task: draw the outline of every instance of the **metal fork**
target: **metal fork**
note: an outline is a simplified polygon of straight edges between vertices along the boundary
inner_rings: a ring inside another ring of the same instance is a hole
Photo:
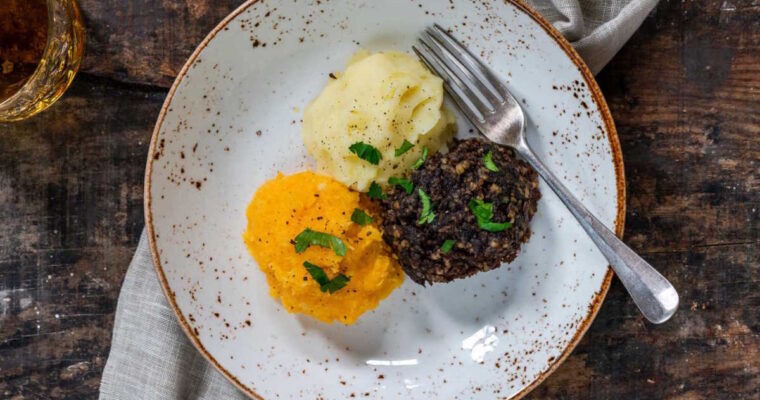
[[[445,88],[464,114],[482,134],[495,143],[511,147],[531,165],[567,207],[607,259],[615,272],[644,316],[653,323],[662,323],[669,319],[677,309],[679,297],[671,283],[619,239],[592,214],[555,176],[532,151],[526,140],[524,113],[503,82],[445,30],[437,25],[426,30],[420,38],[420,47],[413,46],[414,51],[433,72],[443,79]]]

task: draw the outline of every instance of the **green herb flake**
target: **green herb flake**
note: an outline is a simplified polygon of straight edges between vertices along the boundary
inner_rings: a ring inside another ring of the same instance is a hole
[[[359,225],[364,226],[373,222],[372,217],[362,210],[357,208],[355,208],[351,216],[351,221]]]
[[[418,223],[420,226],[426,223],[430,223],[435,219],[435,214],[432,209],[432,205],[431,201],[429,197],[422,189],[418,189],[418,194],[422,203],[422,211]]]
[[[311,263],[308,261],[304,261],[303,265],[314,280],[321,286],[325,285],[330,281],[328,277],[322,268],[316,265]]]
[[[498,167],[494,162],[492,158],[492,151],[489,150],[488,152],[483,159],[484,166],[490,171],[495,172],[499,172],[499,168]]]
[[[349,147],[349,150],[360,158],[374,165],[378,165],[380,160],[382,159],[382,155],[379,150],[371,145],[360,142],[356,142]]]
[[[377,182],[372,182],[367,193],[367,197],[374,199],[386,199],[387,197],[383,192],[381,186],[376,183]]]
[[[327,291],[331,294],[344,287],[350,281],[350,277],[343,274],[339,274],[326,284],[319,287],[323,292]]]
[[[401,146],[399,148],[395,149],[395,157],[398,157],[402,155],[412,148],[414,145],[407,140],[405,139]]]
[[[441,253],[444,254],[448,254],[456,243],[456,240],[448,239],[450,240],[445,240],[441,247]]]
[[[391,185],[395,185],[400,186],[405,190],[407,194],[411,194],[413,190],[413,184],[410,180],[402,178],[390,177],[387,182]]]
[[[506,222],[500,223],[492,221],[493,217],[493,204],[487,203],[480,199],[474,198],[469,201],[469,208],[476,218],[478,224],[481,229],[491,232],[501,232],[511,227],[511,222]]]
[[[412,168],[415,170],[419,169],[423,165],[427,158],[428,153],[428,149],[427,146],[423,146],[422,153],[419,159],[413,164]]]
[[[345,286],[351,279],[343,274],[340,274],[330,280],[322,268],[305,260],[303,264],[307,271],[320,286],[320,290],[323,292],[328,292],[331,294]]]
[[[332,248],[335,254],[339,256],[345,256],[346,252],[346,244],[339,238],[330,234],[311,230],[310,228],[307,228],[297,235],[294,240],[294,245],[296,253],[302,253],[309,247],[313,245],[328,248]]]
[[[491,220],[493,217],[493,205],[490,203],[486,203],[481,200],[482,199],[474,198],[469,201],[469,208],[478,220]]]
[[[501,232],[511,227],[511,223],[509,222],[500,223],[489,221],[479,223],[480,228],[489,232]]]

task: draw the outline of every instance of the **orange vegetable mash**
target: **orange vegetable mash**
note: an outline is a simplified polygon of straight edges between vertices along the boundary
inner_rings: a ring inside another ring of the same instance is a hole
[[[352,324],[366,311],[374,308],[403,282],[403,272],[382,238],[377,214],[371,208],[371,204],[362,200],[359,194],[329,177],[309,172],[302,172],[288,176],[280,174],[260,187],[247,209],[248,227],[243,236],[249,250],[266,276],[270,287],[270,296],[281,300],[288,312],[304,313],[324,322],[340,321],[345,324]],[[338,256],[332,249],[312,245],[299,255],[295,250],[293,239],[306,228],[331,234],[343,240],[347,248],[345,257]],[[351,279],[346,286],[332,293],[323,292],[304,266],[304,260],[321,267],[330,279],[342,273]],[[351,221],[351,215],[356,207],[372,215],[373,223],[361,226]]]

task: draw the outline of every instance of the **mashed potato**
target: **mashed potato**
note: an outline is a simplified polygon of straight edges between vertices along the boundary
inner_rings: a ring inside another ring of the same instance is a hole
[[[351,59],[344,73],[335,79],[331,79],[321,93],[305,110],[302,134],[306,148],[316,160],[319,171],[330,175],[339,181],[356,190],[365,191],[373,180],[384,185],[390,176],[402,176],[421,155],[423,146],[427,146],[431,155],[456,134],[455,118],[449,111],[442,108],[443,94],[442,80],[431,73],[413,56],[399,52],[383,52],[370,55],[366,52],[360,52]],[[382,157],[378,165],[374,165],[349,152],[349,146],[358,142],[370,144],[380,151]],[[403,144],[405,139],[414,145],[413,149],[398,157],[393,152]]]
[[[303,172],[288,176],[279,175],[260,187],[247,209],[248,225],[244,238],[249,250],[267,277],[271,296],[281,300],[284,307],[290,312],[308,314],[324,322],[339,321],[350,325],[363,313],[374,308],[403,282],[403,272],[381,236],[379,217],[370,209],[371,205],[362,203],[359,193],[350,190],[344,185],[328,177],[310,172]],[[331,234],[341,239],[347,247],[345,256],[339,256],[330,248],[311,246],[301,253],[295,251],[293,239],[306,228]],[[342,273],[350,279],[346,285],[333,293],[324,292],[303,265],[307,261],[321,267],[330,279]],[[363,226],[351,221],[351,214],[358,207],[371,215],[374,221]]]

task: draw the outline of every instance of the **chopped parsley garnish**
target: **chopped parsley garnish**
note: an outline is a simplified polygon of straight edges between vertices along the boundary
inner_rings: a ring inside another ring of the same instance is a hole
[[[310,261],[304,261],[303,265],[315,281],[321,286],[329,282],[329,279],[326,274],[322,268],[309,262]]]
[[[362,209],[355,208],[351,216],[351,221],[359,225],[364,226],[373,222],[372,217],[366,213]]]
[[[422,153],[419,159],[413,164],[412,168],[416,170],[420,168],[423,165],[427,158],[428,153],[428,149],[427,146],[423,146]]]
[[[448,239],[450,240],[445,240],[441,247],[441,253],[444,254],[448,254],[456,243],[456,240]]]
[[[360,158],[374,165],[378,165],[382,157],[381,152],[371,145],[360,142],[356,142],[349,147],[349,150]]]
[[[427,223],[431,223],[435,218],[435,214],[432,209],[432,205],[431,201],[429,197],[422,189],[418,189],[418,194],[422,203],[422,211],[418,223],[420,225]]]
[[[339,238],[330,234],[311,230],[310,228],[307,228],[297,235],[294,240],[294,244],[296,253],[302,253],[309,247],[313,245],[328,248],[332,248],[335,254],[339,256],[345,256],[346,252],[346,244]]]
[[[326,290],[331,294],[340,289],[344,287],[350,281],[350,277],[342,274],[339,274],[331,280],[325,285],[321,285],[320,288],[323,292]]]
[[[367,193],[368,198],[379,199],[386,199],[387,197],[383,192],[381,186],[376,183],[377,182],[372,182]]]
[[[493,204],[484,202],[480,199],[474,198],[469,201],[469,207],[471,211],[475,216],[478,224],[481,229],[491,232],[501,232],[511,227],[511,222],[506,222],[500,223],[492,221],[493,217]]]
[[[492,158],[492,151],[489,150],[488,152],[483,159],[484,166],[490,171],[495,172],[499,172],[499,168],[498,167],[494,162]]]
[[[402,155],[412,148],[414,145],[407,140],[405,139],[401,146],[399,148],[395,149],[395,157],[398,157]]]
[[[407,194],[411,194],[413,189],[413,185],[411,181],[407,179],[402,178],[390,177],[387,182],[391,185],[397,185],[402,187],[407,193]]]
[[[323,292],[329,292],[331,294],[345,286],[350,281],[350,277],[348,277],[343,274],[338,275],[331,280],[327,277],[327,275],[322,268],[307,261],[304,261],[303,265],[312,277],[320,286],[320,290]]]

